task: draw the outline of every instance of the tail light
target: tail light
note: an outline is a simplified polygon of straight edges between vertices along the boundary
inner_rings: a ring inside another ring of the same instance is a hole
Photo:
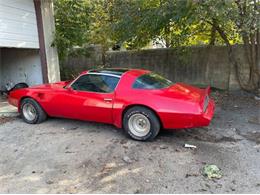
[[[208,106],[209,102],[209,97],[207,94],[205,97],[203,108],[203,112],[205,112]]]

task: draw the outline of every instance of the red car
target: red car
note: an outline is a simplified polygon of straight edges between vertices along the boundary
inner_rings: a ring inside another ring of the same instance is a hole
[[[205,89],[201,89],[181,83],[174,83],[148,70],[134,69],[113,69],[88,70],[82,73],[74,80],[70,82],[61,82],[30,87],[11,91],[9,95],[9,103],[17,107],[24,121],[31,124],[42,123],[48,116],[53,117],[60,117],[112,124],[119,128],[123,127],[128,135],[134,139],[139,140],[150,140],[156,137],[161,129],[173,129],[197,127],[205,126],[209,125],[214,113],[214,101],[209,98],[209,88]]]

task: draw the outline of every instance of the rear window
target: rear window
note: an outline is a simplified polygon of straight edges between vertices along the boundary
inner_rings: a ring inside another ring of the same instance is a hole
[[[157,74],[153,73],[147,73],[149,74],[145,74],[137,78],[134,84],[133,83],[133,88],[138,89],[157,89],[166,88],[173,84],[171,81]]]

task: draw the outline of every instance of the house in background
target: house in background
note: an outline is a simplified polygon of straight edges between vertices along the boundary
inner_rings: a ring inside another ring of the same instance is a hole
[[[0,88],[3,88],[7,83],[11,83],[15,84],[21,82],[25,82],[30,85],[34,85],[49,82],[55,82],[60,80],[60,74],[58,57],[56,48],[51,46],[53,41],[55,28],[54,19],[53,3],[52,0],[0,0]]]

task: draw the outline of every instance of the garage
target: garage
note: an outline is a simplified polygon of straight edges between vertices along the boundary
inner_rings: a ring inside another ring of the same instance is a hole
[[[53,35],[55,30],[53,12],[53,1],[13,0],[8,1],[4,0],[0,0],[0,89],[3,90],[16,84],[22,82],[27,83],[29,86],[43,83],[59,81],[60,77],[57,51],[55,47],[51,47],[54,38]]]
[[[41,63],[39,55],[39,50],[37,49],[26,49],[6,48],[2,48],[0,49],[1,61],[0,65],[1,74],[0,79],[1,87],[3,90],[8,86],[14,86],[15,84],[23,82],[28,84],[29,86],[43,83],[42,72],[41,67]]]
[[[58,57],[56,48],[52,46],[54,38],[55,26],[54,21],[53,0],[46,1],[44,0],[8,0],[10,1],[0,0],[0,93],[0,116],[6,116],[15,115],[17,110],[8,104],[5,96],[2,95],[9,89],[10,89],[19,83],[25,83],[29,86],[45,83],[60,81],[60,73]]]

